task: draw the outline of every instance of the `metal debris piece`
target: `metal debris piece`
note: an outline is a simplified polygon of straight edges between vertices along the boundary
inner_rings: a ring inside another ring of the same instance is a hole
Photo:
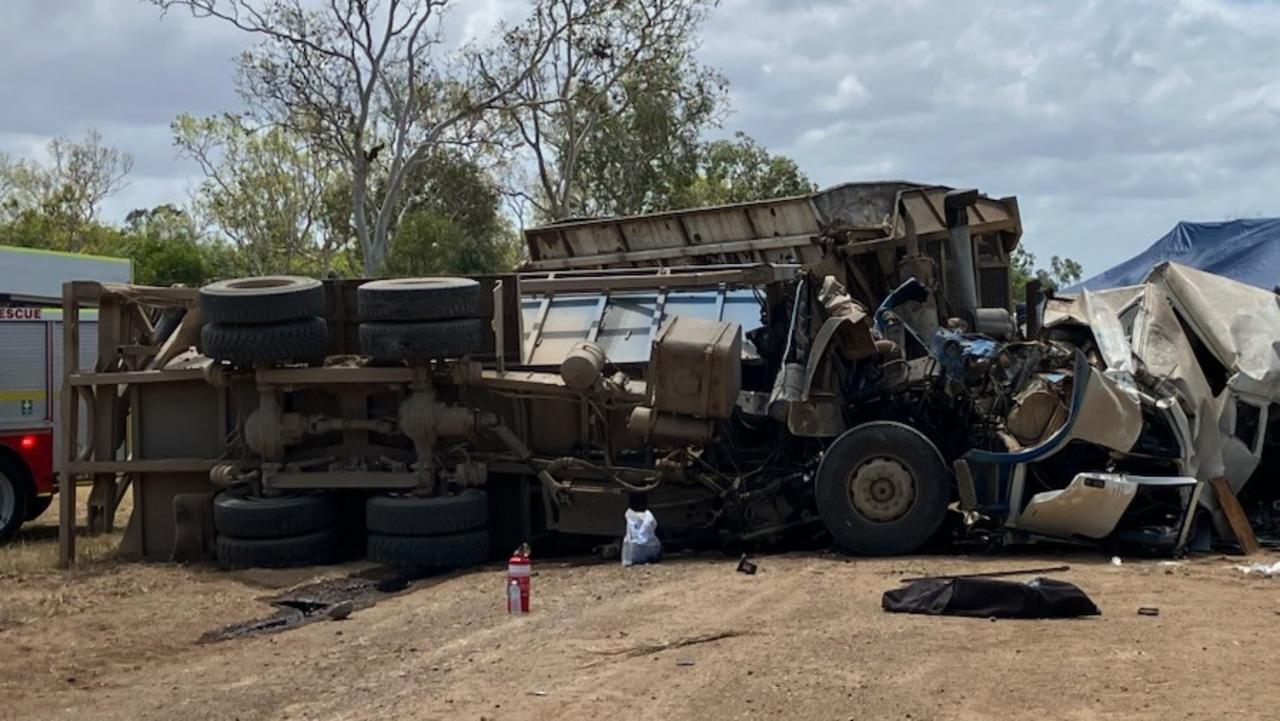
[[[981,578],[993,578],[1020,575],[1040,574],[1064,572],[1070,570],[1070,566],[1066,565],[1032,568],[982,573],[926,576],[899,579],[903,583],[909,583],[926,580],[945,579]]]

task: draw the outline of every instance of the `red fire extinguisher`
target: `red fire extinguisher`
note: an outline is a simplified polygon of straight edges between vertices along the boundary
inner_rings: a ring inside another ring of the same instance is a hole
[[[506,593],[508,614],[521,614],[528,613],[530,609],[530,590],[531,572],[530,549],[528,544],[523,544],[509,557]]]

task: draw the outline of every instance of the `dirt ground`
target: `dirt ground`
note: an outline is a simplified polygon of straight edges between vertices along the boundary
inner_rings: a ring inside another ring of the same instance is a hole
[[[627,569],[586,559],[536,561],[532,615],[517,618],[504,613],[501,565],[425,580],[341,622],[321,621],[282,633],[200,645],[196,639],[212,628],[269,614],[265,599],[283,587],[320,575],[347,574],[353,566],[308,571],[223,573],[209,568],[117,563],[105,551],[70,573],[30,564],[54,543],[48,520],[25,531],[25,565],[4,561],[13,549],[0,549],[0,719],[228,720],[277,719],[713,719],[777,717],[815,719],[1274,719],[1280,702],[1272,665],[1280,647],[1280,581],[1240,575],[1233,560],[1215,556],[1172,566],[1153,561],[1127,561],[1118,568],[1095,556],[1038,555],[856,559],[824,554],[759,555],[757,576],[735,573],[736,558],[713,555],[675,556],[655,566]],[[1017,621],[891,615],[880,611],[880,594],[906,576],[1066,564],[1071,570],[1053,575],[1080,584],[1104,611],[1089,620]],[[719,633],[741,634],[665,650],[662,646]],[[1160,608],[1156,618],[1136,614],[1140,605]]]

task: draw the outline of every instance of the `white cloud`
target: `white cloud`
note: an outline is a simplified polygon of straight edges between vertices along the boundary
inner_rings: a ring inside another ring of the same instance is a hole
[[[1280,202],[1272,192],[1280,177],[1280,93],[1274,69],[1280,66],[1280,3],[1243,0],[946,1],[724,0],[707,31],[704,59],[724,70],[733,84],[737,110],[725,130],[743,130],[796,159],[821,185],[869,178],[868,173],[978,187],[995,195],[1018,194],[1026,227],[1024,241],[1037,255],[1070,254],[1095,272],[1137,253],[1180,219],[1219,219],[1240,214],[1280,215]],[[838,85],[851,74],[866,95],[848,107]],[[770,76],[755,71],[765,62],[778,69]]]
[[[722,132],[744,130],[777,152],[791,155],[822,185],[886,176],[977,187],[995,195],[1018,194],[1029,247],[1040,256],[1068,253],[1096,272],[1137,252],[1180,219],[1214,219],[1243,214],[1280,215],[1274,188],[1280,185],[1280,108],[1280,3],[1261,0],[971,0],[721,0],[702,38],[702,57],[728,74],[734,111]],[[27,155],[49,136],[99,128],[107,139],[138,158],[134,181],[108,210],[121,216],[134,206],[183,201],[195,169],[173,157],[166,124],[179,112],[205,114],[236,108],[231,59],[247,42],[232,30],[174,11],[162,20],[152,5],[132,0],[1,0],[0,5],[0,67],[4,68],[4,102],[0,103],[0,150]],[[461,37],[480,37],[498,18],[516,19],[527,6],[524,0],[459,1],[445,28]]]
[[[819,105],[827,111],[836,112],[844,111],[861,104],[869,94],[855,73],[849,72],[842,77],[828,96],[821,99]]]

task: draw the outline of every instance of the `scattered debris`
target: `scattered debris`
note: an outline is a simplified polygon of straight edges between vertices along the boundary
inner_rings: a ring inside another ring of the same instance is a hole
[[[1109,563],[1113,566],[1122,566],[1124,561],[1118,556],[1112,556]]]
[[[1070,570],[1070,566],[1062,565],[1058,566],[1045,567],[964,574],[927,576],[904,578],[899,581],[903,583],[911,583],[919,581],[946,579],[979,578],[993,578],[1017,575],[1026,575],[1063,572]]]
[[[739,636],[746,635],[746,631],[726,630],[683,637],[669,641],[654,643],[646,643],[615,649],[585,649],[591,653],[605,656],[631,658],[646,656],[673,649],[681,648]],[[598,661],[587,666],[594,665],[603,661]]]
[[[327,579],[292,589],[270,601],[278,610],[267,617],[234,624],[203,634],[197,643],[210,643],[254,635],[279,633],[316,621],[327,619],[337,621],[347,618],[355,611],[373,606],[382,599],[404,591],[418,576],[401,574],[382,567],[342,577]]]
[[[926,579],[885,592],[882,598],[882,608],[888,612],[933,615],[952,615],[985,618],[1063,618],[1100,615],[1100,611],[1084,591],[1071,583],[1040,577],[1024,583],[978,578]]]
[[[1261,551],[1261,547],[1234,491],[1225,477],[1213,477],[1210,482],[1216,499],[1225,518],[1227,525],[1239,544],[1242,552],[1248,556],[1255,555]]]
[[[746,554],[742,554],[736,569],[739,572],[748,575],[755,575],[758,569],[757,564],[756,564],[748,559]]]
[[[639,512],[629,509],[625,512],[626,530],[621,551],[621,560],[623,567],[657,562],[662,557],[662,545],[656,534],[657,520],[650,510]]]
[[[1157,607],[1139,607],[1137,611],[1138,615],[1147,616],[1158,616],[1160,612]]]
[[[1237,565],[1236,568],[1243,573],[1247,575],[1260,575],[1268,577],[1272,577],[1280,575],[1280,561],[1270,564],[1259,562],[1246,565]]]
[[[354,601],[347,599],[338,602],[330,606],[327,610],[327,614],[330,620],[337,621],[344,620],[349,617],[354,610]]]
[[[676,662],[677,667],[690,667],[695,665],[695,662],[691,660],[681,660]]]

